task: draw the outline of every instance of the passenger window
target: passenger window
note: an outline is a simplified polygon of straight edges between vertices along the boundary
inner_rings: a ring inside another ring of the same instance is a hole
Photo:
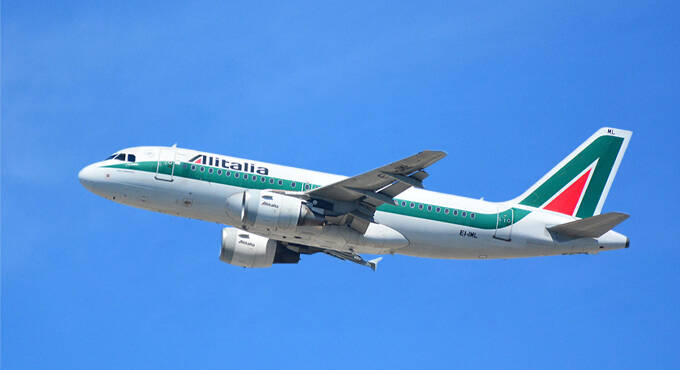
[[[446,208],[444,212],[447,216],[448,215],[450,211],[447,207],[447,210]]]
[[[283,181],[282,180],[278,180],[278,185],[283,185]]]
[[[440,213],[441,209],[440,207],[436,207],[436,213]]]
[[[428,211],[432,211],[432,206],[428,205],[427,209]]]
[[[291,185],[292,188],[295,188],[296,187],[296,183],[294,182],[292,182]]]
[[[247,180],[248,178],[248,174],[244,174],[243,177],[243,179]]]
[[[222,170],[220,169],[217,170],[217,175],[222,175]]]
[[[239,178],[240,175],[237,171],[234,175],[235,178]]]
[[[196,165],[192,165],[191,168],[192,171],[195,171],[196,169]]]
[[[208,172],[211,174],[213,173],[213,168],[209,168]]]
[[[454,216],[457,216],[458,215],[458,211],[456,210],[454,210],[453,213]]]
[[[130,162],[135,162],[136,160],[136,156],[133,154],[128,154],[127,159]]]
[[[270,178],[269,181],[270,184],[274,184],[274,179],[272,178]]]
[[[226,176],[229,177],[231,176],[231,172],[230,171],[226,171]]]

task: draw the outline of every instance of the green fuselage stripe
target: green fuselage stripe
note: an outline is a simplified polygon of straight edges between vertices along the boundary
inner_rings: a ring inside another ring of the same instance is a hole
[[[250,189],[263,189],[297,191],[303,191],[306,184],[310,189],[320,187],[320,185],[312,184],[280,178],[189,163],[176,164],[173,172],[172,162],[162,162],[159,167],[157,161],[145,161],[147,162],[125,163],[106,166],[106,167],[140,171],[197,180]],[[384,204],[378,207],[378,211],[420,218],[483,229],[493,229],[507,227],[517,222],[530,213],[530,211],[517,208],[511,208],[499,213],[481,214],[464,210],[444,207],[433,204],[415,202],[395,198],[396,204]]]

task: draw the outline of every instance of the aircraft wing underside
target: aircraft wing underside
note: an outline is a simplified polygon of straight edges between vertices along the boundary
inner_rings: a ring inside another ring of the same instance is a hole
[[[331,224],[348,225],[363,234],[373,219],[373,215],[377,207],[385,203],[394,203],[394,197],[413,186],[422,188],[422,181],[429,175],[423,170],[447,155],[441,151],[422,151],[422,152],[370,171],[339,181],[335,183],[301,193],[291,194],[311,201],[315,206],[324,210],[326,218]]]
[[[371,269],[376,272],[378,263],[382,260],[382,256],[371,260],[364,260],[360,255],[353,253],[315,247],[306,246],[300,244],[290,243],[285,246],[291,250],[303,254],[313,254],[321,252],[339,259],[352,262],[364,266],[371,268]]]

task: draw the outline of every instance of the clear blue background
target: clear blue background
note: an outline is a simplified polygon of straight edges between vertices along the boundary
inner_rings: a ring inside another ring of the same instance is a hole
[[[84,368],[406,368],[678,368],[679,295],[678,156],[679,31],[677,2],[572,1],[568,2],[276,2],[101,2],[3,1],[2,18],[2,365],[3,369]],[[632,217],[616,229],[632,238],[631,248],[597,255],[490,261],[446,261],[387,255],[378,272],[320,255],[304,257],[300,264],[251,271],[221,263],[217,258],[221,226],[144,211],[109,202],[86,191],[77,181],[77,170],[125,146],[170,144],[347,175],[359,173],[426,148],[446,150],[450,156],[431,168],[427,189],[501,201],[518,195],[602,125],[631,129],[635,133],[603,211],[627,211]]]

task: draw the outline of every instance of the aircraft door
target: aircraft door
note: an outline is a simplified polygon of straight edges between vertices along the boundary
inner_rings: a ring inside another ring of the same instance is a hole
[[[175,162],[176,149],[174,148],[159,148],[159,154],[155,179],[159,180],[164,181],[172,182],[174,180]]]
[[[514,213],[513,208],[509,208],[511,209],[503,210],[499,209],[497,213],[497,219],[496,228],[494,236],[495,238],[506,241],[511,241],[511,235],[514,218]]]

